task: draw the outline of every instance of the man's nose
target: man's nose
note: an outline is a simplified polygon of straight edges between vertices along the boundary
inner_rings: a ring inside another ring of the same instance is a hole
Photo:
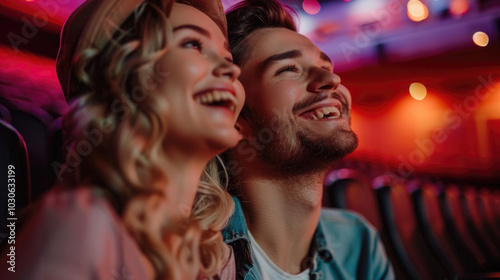
[[[318,67],[314,67],[316,68],[312,69],[310,75],[311,75],[309,84],[307,86],[307,90],[311,92],[320,93],[326,91],[333,90],[337,88],[341,81],[340,77],[336,74],[328,70]]]

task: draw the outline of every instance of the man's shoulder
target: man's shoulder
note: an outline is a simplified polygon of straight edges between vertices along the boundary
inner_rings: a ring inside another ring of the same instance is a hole
[[[344,225],[348,225],[362,227],[372,227],[366,219],[358,213],[350,210],[339,209],[327,208],[323,208],[321,211],[320,221],[325,224],[340,225],[338,224]]]
[[[357,213],[349,210],[322,208],[321,214],[319,224],[320,224],[327,239],[332,238],[335,240],[344,239],[348,239],[373,236],[377,234],[376,230],[364,217]]]
[[[233,201],[235,206],[234,211],[228,222],[228,224],[223,228],[222,232],[223,238],[225,242],[230,242],[243,236],[244,235],[248,235],[248,231],[245,218],[244,216],[242,207],[239,198],[235,196],[232,196]]]
[[[382,244],[380,241],[378,232],[364,217],[354,211],[335,209],[322,209],[320,221],[318,226],[326,242],[326,246],[332,249],[340,266],[347,271],[361,279],[394,279],[394,274],[391,267]],[[354,263],[352,260],[358,260]]]

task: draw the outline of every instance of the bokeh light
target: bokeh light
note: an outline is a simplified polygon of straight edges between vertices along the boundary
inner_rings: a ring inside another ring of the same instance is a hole
[[[469,9],[469,4],[468,0],[452,0],[450,4],[450,8],[449,9],[451,14],[456,15],[462,15],[466,13]]]
[[[426,88],[423,84],[417,82],[410,84],[409,90],[410,94],[414,99],[418,100],[422,100],[426,97],[427,93],[427,89]]]
[[[316,0],[304,0],[302,4],[302,6],[305,12],[311,15],[315,15],[316,14],[321,10],[321,6],[319,2]]]
[[[418,0],[410,0],[407,5],[407,11],[409,18],[413,21],[418,22],[424,20],[428,17],[428,10],[427,6],[420,1]]]
[[[479,46],[483,47],[487,46],[489,42],[489,38],[487,34],[481,31],[475,32],[472,38],[474,43]]]

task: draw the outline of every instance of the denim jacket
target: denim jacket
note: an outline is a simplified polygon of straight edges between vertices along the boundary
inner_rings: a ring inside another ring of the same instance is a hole
[[[310,279],[338,280],[365,279],[371,280],[388,279],[395,279],[391,266],[375,229],[362,218],[353,212],[343,210],[323,209],[314,236],[312,247],[312,259],[308,262],[310,266]],[[258,280],[262,278],[258,266],[254,265],[254,257],[251,250],[247,226],[239,198],[233,197],[235,204],[235,211],[228,225],[222,232],[224,240],[227,244],[233,247],[236,264],[236,280]]]

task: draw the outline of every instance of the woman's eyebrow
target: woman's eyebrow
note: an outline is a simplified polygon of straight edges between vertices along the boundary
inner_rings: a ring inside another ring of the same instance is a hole
[[[209,32],[205,29],[196,25],[186,24],[185,25],[181,25],[173,28],[173,30],[174,32],[182,29],[190,29],[203,35],[209,38],[211,38],[211,36]]]

